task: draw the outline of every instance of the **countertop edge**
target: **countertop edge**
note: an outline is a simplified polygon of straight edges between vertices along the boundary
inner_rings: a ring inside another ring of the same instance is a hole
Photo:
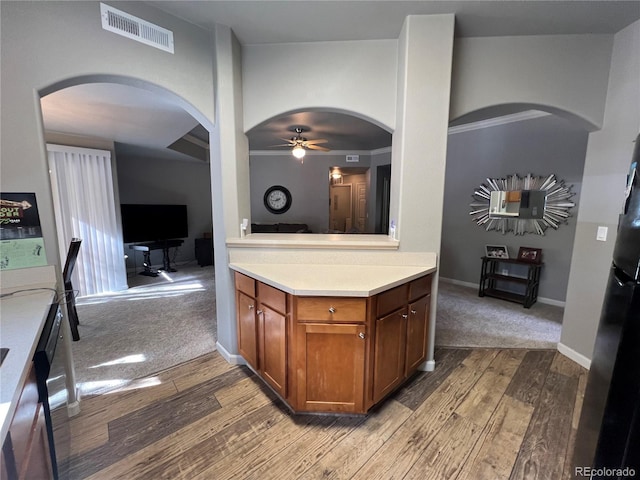
[[[371,289],[339,289],[335,290],[327,289],[312,289],[314,290],[296,288],[258,273],[247,265],[229,263],[229,268],[233,270],[251,277],[266,284],[290,294],[298,296],[325,296],[358,297],[369,297],[393,288],[402,284],[432,273],[436,271],[436,266],[422,266],[418,265],[402,266],[409,268],[418,268],[422,270],[390,281],[387,281]],[[305,268],[313,268],[315,265],[305,265]],[[389,266],[379,266],[380,269],[389,268]]]

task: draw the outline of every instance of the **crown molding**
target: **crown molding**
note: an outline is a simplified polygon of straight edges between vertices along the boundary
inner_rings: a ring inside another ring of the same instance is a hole
[[[550,113],[536,110],[530,110],[516,113],[469,123],[451,127],[449,127],[448,132],[449,135],[498,126],[516,122],[529,120],[550,115]]]
[[[334,150],[327,152],[307,150],[305,157],[312,156],[331,156],[362,155],[371,155],[378,151],[360,150]],[[271,156],[282,156],[291,155],[291,150],[287,149],[288,150],[250,150],[248,155]]]

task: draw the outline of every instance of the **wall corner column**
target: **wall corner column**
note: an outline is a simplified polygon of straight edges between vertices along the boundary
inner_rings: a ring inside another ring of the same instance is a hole
[[[390,219],[396,222],[401,252],[435,252],[439,264],[444,194],[446,156],[453,55],[454,29],[454,15],[434,15],[430,16],[410,16],[406,18],[398,43],[398,68],[396,129],[394,133],[392,151],[391,198]],[[437,272],[432,285],[427,362],[421,369],[433,370],[436,321],[438,278]]]
[[[241,218],[249,218],[250,209],[249,194],[249,165],[248,142],[243,130],[241,46],[230,28],[222,25],[216,25],[214,34],[215,102],[215,127],[210,136],[211,174],[212,196],[214,223],[214,247],[216,291],[217,342],[230,354],[237,353],[237,340],[235,324],[234,284],[232,272],[228,267],[227,237],[238,235]]]

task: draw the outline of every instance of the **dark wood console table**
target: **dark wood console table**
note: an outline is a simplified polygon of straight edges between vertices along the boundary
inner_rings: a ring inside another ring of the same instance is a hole
[[[509,259],[489,257],[482,257],[482,264],[479,291],[479,297],[489,296],[523,304],[525,308],[529,308],[535,303],[537,299],[541,269],[543,264],[525,262],[515,259]],[[506,264],[517,265],[526,267],[527,271],[526,276],[519,276],[508,273],[500,273],[501,264]],[[504,285],[509,283],[524,286],[524,293],[515,293],[504,288]]]
[[[143,258],[144,270],[139,274],[153,277],[158,276],[158,271],[153,270],[151,267],[150,252],[154,250],[163,250],[163,271],[170,272],[175,272],[176,270],[171,267],[169,253],[169,249],[181,246],[185,241],[181,239],[171,239],[168,240],[144,243],[130,245],[129,248],[134,250],[143,252]]]

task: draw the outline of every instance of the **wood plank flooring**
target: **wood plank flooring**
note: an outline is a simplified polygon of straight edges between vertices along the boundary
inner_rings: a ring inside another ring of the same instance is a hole
[[[438,349],[435,372],[422,372],[366,416],[293,415],[248,368],[228,365],[216,351],[134,383],[125,390],[84,398],[80,415],[59,424],[58,438],[64,438],[58,450],[60,479],[262,479],[382,479],[470,479],[569,479],[573,444],[588,371],[552,350]]]

